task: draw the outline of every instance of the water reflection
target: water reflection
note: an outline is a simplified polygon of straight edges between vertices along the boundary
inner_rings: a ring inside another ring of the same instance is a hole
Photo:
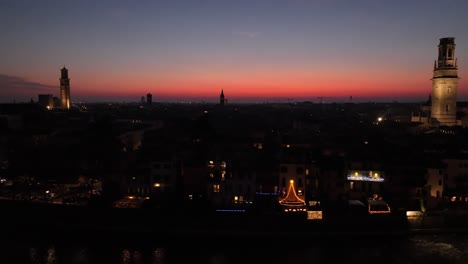
[[[0,249],[0,263],[62,264],[60,263],[83,264],[96,263],[147,264],[190,263],[226,264],[235,263],[292,263],[311,263],[315,264],[332,263],[392,263],[419,264],[468,263],[468,235],[461,235],[455,236],[445,235],[443,236],[420,236],[398,240],[380,239],[331,239],[327,241],[279,241],[276,245],[265,247],[260,243],[250,243],[246,245],[233,245],[218,243],[213,243],[208,245],[174,246],[154,246],[145,244],[131,247],[112,244],[71,245],[66,243],[57,243],[49,245],[11,244],[3,245]]]
[[[48,248],[47,253],[47,264],[55,264],[57,259],[56,258],[56,253],[55,248],[56,247],[52,246]]]
[[[122,264],[141,264],[145,263],[143,259],[143,257],[139,250],[135,250],[123,249],[122,252]]]
[[[30,263],[35,264],[56,264],[58,263],[57,258],[55,247],[53,245],[45,248],[36,248],[34,247],[30,248],[30,255],[29,253],[30,259]]]
[[[153,264],[164,264],[165,262],[165,250],[162,248],[156,248],[153,252]]]
[[[37,261],[40,259],[40,253],[38,253],[36,248],[31,248],[30,251],[30,262],[33,264],[38,264],[41,262]]]

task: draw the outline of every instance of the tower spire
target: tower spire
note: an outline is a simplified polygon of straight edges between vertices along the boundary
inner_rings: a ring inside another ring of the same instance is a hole
[[[225,98],[223,88],[220,95],[220,105],[224,105],[225,103]]]

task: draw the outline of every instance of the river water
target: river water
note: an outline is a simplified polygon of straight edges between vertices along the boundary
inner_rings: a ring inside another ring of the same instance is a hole
[[[77,264],[100,263],[104,264],[111,263],[134,264],[199,263],[219,264],[240,263],[308,263],[312,264],[339,263],[366,263],[429,264],[433,263],[442,264],[447,263],[464,264],[468,263],[468,234],[439,234],[437,235],[416,235],[408,237],[392,238],[381,237],[363,238],[343,238],[337,237],[322,239],[291,240],[287,239],[272,241],[266,244],[262,241],[247,241],[237,240],[231,243],[227,241],[185,241],[179,245],[176,241],[166,245],[147,243],[112,243],[112,238],[96,241],[74,243],[70,241],[62,242],[58,241],[50,242],[24,242],[3,240],[0,245],[0,263],[14,263],[51,264],[66,263]]]

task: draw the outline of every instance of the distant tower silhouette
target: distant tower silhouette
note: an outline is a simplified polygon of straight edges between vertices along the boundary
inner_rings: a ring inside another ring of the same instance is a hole
[[[60,88],[60,96],[61,108],[64,109],[70,109],[70,80],[68,77],[68,71],[65,67],[65,66],[61,69]]]
[[[220,96],[220,105],[224,105],[225,103],[225,99],[223,90],[222,89]]]
[[[441,38],[440,41],[438,55],[438,59],[435,63],[432,81],[431,115],[433,120],[440,125],[456,125],[456,108],[458,77],[458,68],[457,61],[455,57],[455,44],[453,36],[448,38]]]
[[[152,95],[153,94],[149,93],[147,95],[147,104],[150,105],[152,104]]]

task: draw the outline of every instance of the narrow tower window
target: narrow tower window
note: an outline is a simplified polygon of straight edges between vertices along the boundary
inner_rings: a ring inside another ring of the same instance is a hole
[[[448,49],[448,58],[452,58],[452,50],[450,49]]]
[[[446,112],[450,111],[449,110],[449,105],[447,103],[446,108]]]

